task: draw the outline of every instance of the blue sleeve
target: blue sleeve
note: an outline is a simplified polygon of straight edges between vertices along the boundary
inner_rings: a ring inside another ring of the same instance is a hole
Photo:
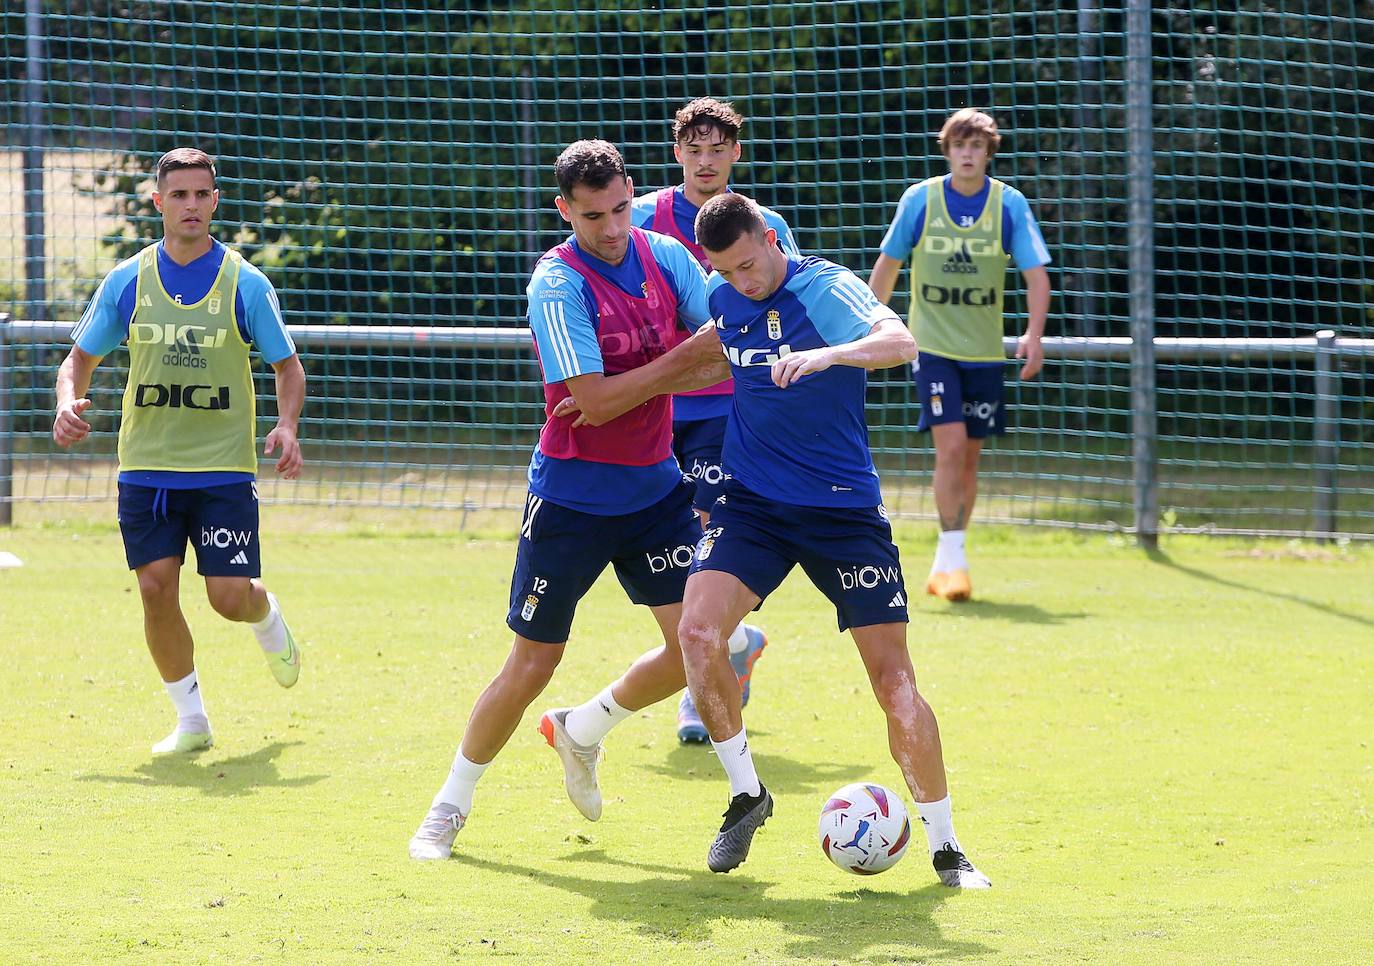
[[[799,299],[805,307],[809,318],[819,334],[830,346],[852,343],[868,335],[875,324],[883,319],[895,317],[891,309],[879,302],[870,289],[855,275],[847,269],[832,263],[825,263],[815,270],[815,275],[799,294]]]
[[[650,233],[649,238],[651,249],[660,268],[673,288],[678,300],[678,316],[690,329],[695,330],[710,319],[706,293],[706,274],[694,256],[679,242],[675,239]]]
[[[763,216],[766,224],[775,230],[781,248],[784,253],[794,258],[800,258],[801,254],[790,228],[784,219],[776,212],[768,208],[762,208]]]
[[[529,324],[536,343],[545,383],[561,382],[572,377],[605,371],[596,331],[584,295],[585,282],[577,272],[560,261],[553,260],[537,266],[529,286]]]
[[[137,274],[137,257],[124,262],[105,277],[72,333],[73,343],[92,356],[103,357],[119,346],[127,337],[133,309],[133,294],[131,290],[125,299],[126,289],[136,288]],[[120,306],[121,301],[126,303],[123,313]]]
[[[923,182],[909,187],[900,198],[897,212],[880,246],[881,253],[900,262],[906,260],[916,246],[924,225],[927,189]]]
[[[656,191],[635,198],[632,203],[632,223],[634,227],[651,230],[658,196],[658,192]]]
[[[1009,253],[1018,269],[1022,271],[1049,264],[1051,257],[1037,223],[1023,194],[1015,189],[1006,188],[1004,192],[1004,210],[1009,217],[1012,225]]]
[[[264,274],[245,260],[240,273],[239,284],[239,294],[243,297],[246,325],[250,338],[265,362],[272,364],[287,359],[296,353],[296,347],[285,326],[278,297],[273,286]]]

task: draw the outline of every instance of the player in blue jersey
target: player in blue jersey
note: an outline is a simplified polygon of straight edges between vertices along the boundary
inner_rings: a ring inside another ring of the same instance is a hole
[[[686,246],[709,273],[712,266],[696,240],[694,222],[701,205],[708,200],[730,190],[730,173],[741,154],[739,135],[745,119],[729,104],[710,97],[695,99],[676,112],[672,126],[674,157],[682,167],[683,183],[639,196],[633,203],[633,222],[639,227],[676,238]],[[733,387],[728,379],[719,384],[674,397],[673,448],[684,473],[693,478],[696,489],[694,506],[705,527],[711,507],[723,491],[724,479],[720,456]],[[761,629],[743,623],[729,635],[730,653],[746,706],[751,694],[752,669],[768,641]],[[684,743],[705,743],[709,737],[688,691],[682,691],[676,722],[678,740]],[[800,256],[786,221],[771,209],[759,207],[786,254]],[[678,338],[690,335],[684,328]]]
[[[745,861],[754,833],[772,813],[773,799],[755,771],[722,633],[761,604],[797,564],[836,607],[839,629],[851,632],[886,720],[890,747],[926,828],[933,864],[946,886],[984,888],[989,882],[966,858],[954,832],[937,722],[917,688],[906,642],[907,600],[898,551],[881,500],[879,480],[870,455],[864,409],[867,370],[901,365],[915,358],[918,347],[905,325],[848,270],[821,258],[796,259],[783,253],[751,200],[728,194],[703,205],[695,228],[716,269],[708,281],[708,304],[737,386],[722,453],[729,480],[698,546],[687,585],[679,634],[689,684],[732,788],[724,822],[708,853],[708,868],[725,873]]]
[[[632,185],[618,151],[605,141],[579,141],[568,147],[556,161],[558,212],[573,228],[573,236],[539,259],[528,287],[529,321],[544,379],[546,419],[528,471],[529,488],[512,579],[507,623],[516,636],[509,656],[472,711],[451,769],[408,848],[415,859],[446,859],[470,812],[476,782],[511,736],[531,702],[543,691],[563,656],[577,604],[609,564],[633,603],[648,605],[665,639],[598,695],[578,707],[549,710],[539,728],[563,762],[566,792],[585,817],[595,822],[603,809],[596,771],[604,735],[633,712],[678,693],[686,682],[676,634],[686,576],[701,529],[692,509],[693,491],[671,451],[671,400],[667,394],[717,382],[728,372],[708,322],[704,273],[694,257],[676,240],[631,226]],[[702,336],[668,348],[680,323],[701,328]]]
[[[219,200],[214,160],[200,150],[183,148],[168,152],[158,161],[153,201],[162,215],[165,238],[117,266],[103,281],[73,333],[74,345],[57,374],[54,441],[67,448],[90,434],[88,390],[93,372],[103,357],[127,341],[130,361],[119,438],[118,515],[128,565],[136,574],[143,605],[146,643],[178,714],[176,730],[152,747],[154,753],[186,753],[209,747],[213,740],[195,667],[193,639],[179,604],[179,582],[188,540],[193,544],[210,604],[223,618],[250,624],[278,684],[290,688],[300,676],[300,654],[275,598],[260,581],[259,519],[256,486],[255,403],[249,353],[253,347],[275,371],[278,421],[264,442],[267,456],[280,451],[275,470],[286,479],[297,479],[302,466],[297,426],[305,395],[305,376],[270,281],[256,268],[210,236],[210,222]]]
[[[1049,253],[1024,195],[985,174],[1001,140],[995,121],[983,112],[965,108],[946,119],[938,141],[951,173],[913,185],[904,193],[870,276],[870,287],[880,300],[889,302],[902,261],[912,257],[910,323],[922,351],[913,369],[922,409],[918,428],[932,431],[936,454],[933,488],[941,531],[926,591],[952,601],[969,600],[972,590],[965,550],[965,535],[976,497],[978,464],[985,438],[1005,432],[1003,389],[1003,292],[1008,254],[1022,273],[1027,287],[1028,322],[1016,352],[1022,381],[1036,377],[1043,365],[1042,340],[1050,302]]]

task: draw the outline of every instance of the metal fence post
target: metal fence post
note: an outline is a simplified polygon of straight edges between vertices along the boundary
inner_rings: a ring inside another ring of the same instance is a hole
[[[1154,220],[1151,7],[1150,0],[1129,0],[1127,15],[1126,97],[1127,101],[1129,206],[1128,215],[1132,406],[1135,528],[1139,545],[1150,550],[1158,546],[1157,411],[1154,339]]]
[[[11,405],[11,377],[10,373],[11,359],[9,321],[8,315],[0,314],[0,526],[10,526],[13,519],[13,447]]]
[[[45,173],[47,57],[44,30],[42,0],[26,0],[26,80],[24,88],[24,106],[25,128],[23,152],[23,192],[26,287],[25,291],[26,317],[45,322],[49,316],[46,282]]]
[[[1313,506],[1314,528],[1319,533],[1319,539],[1331,540],[1336,531],[1338,444],[1338,408],[1340,371],[1334,330],[1319,330],[1316,334],[1315,364],[1314,421],[1313,431],[1315,472]]]

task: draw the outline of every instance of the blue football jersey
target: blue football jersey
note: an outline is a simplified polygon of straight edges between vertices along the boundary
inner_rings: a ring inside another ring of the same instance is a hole
[[[722,467],[749,490],[782,503],[804,506],[865,507],[881,504],[879,481],[869,450],[865,413],[866,369],[840,365],[803,377],[784,390],[772,383],[771,366],[789,352],[850,343],[866,336],[878,321],[896,317],[851,271],[819,257],[790,258],[783,283],[769,298],[757,302],[742,295],[715,273],[708,280],[708,303],[736,383],[723,449]]]

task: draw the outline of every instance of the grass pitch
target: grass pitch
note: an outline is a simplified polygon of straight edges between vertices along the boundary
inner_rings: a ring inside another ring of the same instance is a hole
[[[247,630],[214,617],[191,567],[182,584],[217,747],[195,759],[151,759],[146,748],[170,728],[173,715],[142,644],[140,609],[109,511],[64,507],[37,519],[27,506],[0,542],[27,566],[0,572],[0,694],[0,961],[9,962],[731,962],[1272,963],[1369,961],[1374,880],[1374,550],[1173,539],[1153,558],[1118,539],[1016,530],[974,530],[975,603],[957,607],[917,597],[910,638],[922,688],[941,718],[960,835],[995,886],[988,894],[954,894],[938,886],[920,847],[883,876],[858,880],[830,866],[815,844],[818,807],[834,787],[863,778],[902,788],[858,660],[821,596],[796,574],[757,617],[771,637],[746,715],[760,771],[778,808],[738,872],[712,876],[703,862],[728,789],[710,752],[676,745],[673,701],[644,711],[611,734],[601,776],[608,805],[600,823],[586,824],[562,795],[559,763],[534,731],[538,709],[589,697],[654,640],[652,619],[605,578],[584,603],[562,669],[482,783],[454,861],[421,865],[406,858],[406,843],[447,767],[472,702],[509,647],[503,622],[515,516],[482,535],[444,533],[444,515],[268,510],[264,526],[267,576],[306,651],[302,683],[287,693],[274,685]],[[913,589],[929,561],[930,527],[899,530]]]

